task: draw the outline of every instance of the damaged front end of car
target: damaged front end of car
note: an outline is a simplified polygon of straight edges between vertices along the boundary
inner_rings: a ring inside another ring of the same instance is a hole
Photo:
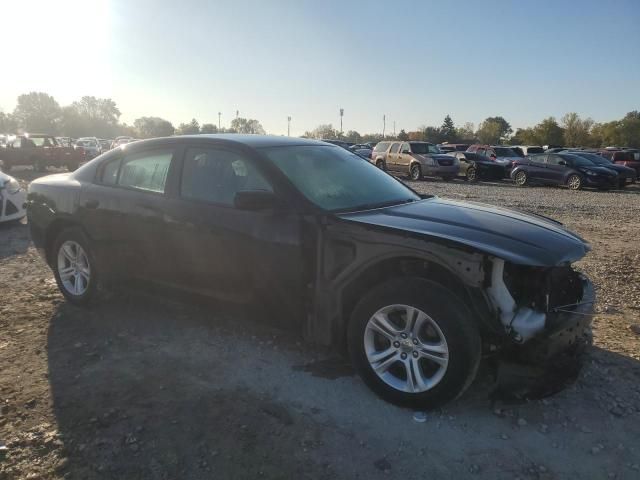
[[[505,339],[497,350],[497,387],[495,393],[497,397],[526,398],[538,398],[554,393],[576,377],[581,367],[582,354],[591,341],[591,325],[595,296],[593,285],[588,278],[567,265],[544,267],[516,265],[494,257],[489,263],[488,281],[485,293],[506,334]]]

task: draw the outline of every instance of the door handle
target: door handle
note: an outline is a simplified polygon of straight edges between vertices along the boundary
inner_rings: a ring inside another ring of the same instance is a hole
[[[86,203],[85,201],[85,208],[92,209],[96,209],[99,205],[99,201],[94,199],[90,200],[89,199]]]

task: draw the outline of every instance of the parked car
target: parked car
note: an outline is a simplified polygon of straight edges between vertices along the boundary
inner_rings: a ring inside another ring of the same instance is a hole
[[[356,144],[349,147],[350,151],[364,158],[368,159],[371,157],[372,149],[368,144]]]
[[[522,158],[515,152],[511,148],[503,146],[496,146],[476,144],[477,145],[471,145],[467,150],[468,152],[475,153],[491,158],[496,162],[504,166],[508,172],[512,167],[513,162]]]
[[[76,149],[80,149],[84,150],[87,160],[93,159],[102,153],[101,148],[102,148],[100,143],[96,137],[82,137],[77,139],[74,145]]]
[[[511,177],[519,187],[534,183],[541,184],[564,185],[573,190],[578,190],[584,187],[592,187],[603,189],[616,188],[618,184],[618,175],[612,170],[596,165],[586,158],[566,153],[546,153],[528,156],[516,162],[511,173]]]
[[[507,177],[505,166],[493,161],[482,155],[476,153],[456,151],[449,154],[459,159],[459,175],[469,181],[486,180],[498,180]]]
[[[448,153],[456,151],[466,151],[470,145],[468,144],[442,143],[444,144],[438,144],[438,146],[443,153]]]
[[[131,142],[135,141],[136,140],[132,137],[128,136],[117,136],[113,141],[110,148],[113,149]]]
[[[450,180],[458,176],[459,162],[455,157],[443,154],[436,145],[427,142],[411,141],[405,142],[394,141],[390,142],[379,142],[387,145],[387,151],[381,152],[376,145],[370,161],[380,168],[389,171],[407,174],[413,180],[420,180],[425,176],[441,177],[445,180]]]
[[[0,223],[19,220],[26,216],[26,200],[27,194],[26,190],[22,188],[17,180],[7,174],[0,171]]]
[[[637,175],[640,176],[640,160],[636,160],[634,152],[625,150],[602,149],[598,154],[614,163],[632,168],[636,171]]]
[[[618,177],[618,187],[623,188],[626,186],[635,182],[637,178],[637,174],[634,169],[620,164],[616,164],[607,159],[606,158],[596,154],[583,151],[572,151],[571,150],[564,152],[579,156],[586,159],[599,166],[604,167],[617,173]]]
[[[339,140],[327,139],[322,139],[321,141],[335,145],[343,148],[349,150],[349,149],[352,145],[352,143],[344,141]]]
[[[418,194],[398,180],[343,149],[321,142],[296,138],[249,135],[197,135],[145,140],[111,151],[71,173],[38,178],[29,186],[28,217],[33,242],[53,271],[60,290],[69,302],[81,305],[92,303],[103,286],[131,279],[230,300],[257,301],[277,311],[312,342],[338,347],[346,342],[354,366],[372,391],[391,402],[418,408],[432,408],[454,399],[472,383],[482,356],[493,351],[498,361],[517,357],[519,362],[534,364],[537,372],[557,372],[557,357],[577,359],[590,325],[594,290],[588,279],[570,267],[591,249],[585,241],[553,220],[506,209]]]
[[[56,139],[57,144],[64,147],[73,147],[73,143],[71,138],[69,137],[55,137]]]
[[[103,153],[107,152],[111,148],[112,140],[104,139],[98,139],[98,141],[100,145],[100,152]]]
[[[47,166],[66,167],[71,171],[76,169],[85,159],[84,153],[76,151],[72,148],[60,146],[56,141],[55,137],[50,135],[38,134],[31,134],[27,135],[19,135],[8,141],[6,145],[0,148],[0,159],[4,171],[8,172],[15,166],[32,166],[35,170],[40,171],[44,170]]]
[[[545,153],[558,153],[566,150],[568,148],[566,147],[549,147],[544,150]]]
[[[518,145],[509,147],[519,155],[519,156],[524,157],[528,155],[544,153],[544,150],[542,146],[524,145]]]

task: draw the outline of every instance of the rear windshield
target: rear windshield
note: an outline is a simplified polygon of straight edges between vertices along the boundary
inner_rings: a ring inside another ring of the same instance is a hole
[[[542,147],[528,147],[527,149],[527,153],[529,154],[533,154],[544,153],[544,151]]]
[[[633,153],[629,152],[615,152],[614,155],[614,160],[617,161],[631,161],[635,160],[634,155]]]
[[[375,146],[374,151],[378,152],[385,151],[388,149],[389,143],[390,142],[380,142]]]
[[[494,150],[496,154],[497,157],[515,157],[519,156],[510,148],[500,147],[495,147]]]

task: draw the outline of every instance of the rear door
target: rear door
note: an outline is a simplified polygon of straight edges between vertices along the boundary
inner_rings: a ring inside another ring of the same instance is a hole
[[[388,152],[387,157],[386,164],[387,162],[387,168],[391,170],[398,171],[400,168],[399,159],[399,155],[401,143],[399,142],[393,142]]]
[[[410,168],[411,162],[413,158],[411,154],[411,145],[407,142],[402,142],[398,156],[398,168],[403,172],[408,173]]]
[[[542,154],[540,155],[532,155],[527,157],[526,170],[528,174],[530,179],[538,182],[545,183],[547,182],[546,171],[546,154]]]
[[[546,182],[556,184],[564,184],[564,179],[568,169],[567,165],[563,165],[559,164],[565,159],[555,154],[548,154],[546,161],[546,168],[543,174]]]

